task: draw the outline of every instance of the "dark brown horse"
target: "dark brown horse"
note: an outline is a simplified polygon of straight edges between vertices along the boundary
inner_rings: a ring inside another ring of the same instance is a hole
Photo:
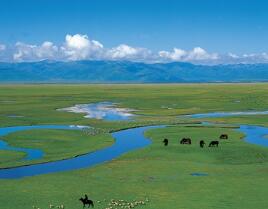
[[[222,139],[228,139],[228,135],[226,134],[221,134],[219,138]]]
[[[211,141],[209,145],[209,147],[216,147],[214,146],[218,147],[219,143],[219,141]]]
[[[165,138],[163,141],[164,145],[167,146],[169,141],[167,141],[169,140]]]
[[[203,148],[205,144],[204,140],[200,140],[200,147]]]
[[[189,138],[183,138],[180,140],[180,144],[189,144],[190,146],[191,142],[191,139]]]

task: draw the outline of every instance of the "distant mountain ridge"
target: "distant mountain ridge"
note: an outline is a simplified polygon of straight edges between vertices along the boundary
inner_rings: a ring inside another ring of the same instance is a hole
[[[189,63],[176,62],[170,63],[158,63],[150,64],[125,61],[86,61],[64,62],[43,61],[39,62],[7,63],[0,63],[0,83],[166,83],[209,82],[264,82],[268,81],[268,64],[241,64],[219,65],[210,66],[202,65],[196,65]]]

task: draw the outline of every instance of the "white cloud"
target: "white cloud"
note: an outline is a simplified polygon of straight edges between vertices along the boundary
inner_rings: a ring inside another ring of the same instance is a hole
[[[213,60],[218,59],[218,54],[214,53],[212,53],[210,54],[203,49],[199,47],[194,48],[192,51],[190,51],[188,55],[187,60],[191,61],[192,60]]]
[[[136,48],[129,46],[125,44],[121,44],[121,45],[106,51],[106,58],[109,59],[116,60],[121,59],[140,60],[145,60],[151,56],[152,55],[151,51],[145,48]]]
[[[264,52],[262,53],[256,53],[244,54],[238,55],[233,53],[229,53],[226,55],[221,55],[219,62],[221,63],[228,64],[232,64],[241,63],[245,64],[262,63],[268,63],[268,54]]]
[[[7,47],[3,44],[0,44],[0,51],[4,51],[6,48]]]
[[[158,53],[160,57],[167,60],[176,61],[192,61],[211,60],[215,60],[219,58],[218,54],[214,53],[209,53],[203,49],[199,47],[196,47],[189,51],[181,50],[183,49],[174,48],[173,51],[169,52],[170,51],[161,51]]]
[[[58,47],[53,44],[52,42],[47,41],[45,42],[41,45],[42,46],[37,47],[35,52],[37,57],[42,58],[46,58],[46,59],[55,57],[57,52],[58,52]]]
[[[67,47],[73,49],[83,49],[88,48],[89,44],[90,46],[90,41],[89,41],[87,36],[86,35],[82,35],[78,34],[74,35],[73,36],[68,34],[65,38],[66,44]]]
[[[3,62],[8,61],[8,57],[9,53],[5,50],[7,49],[6,45],[2,44],[0,44],[0,62]]]
[[[35,45],[31,45],[25,44],[21,42],[17,42],[15,46],[16,47],[16,51],[13,56],[13,59],[16,61],[23,61],[28,58],[30,58],[31,59],[33,55],[33,51],[36,46]]]
[[[57,59],[57,57],[58,47],[56,46],[51,42],[50,42],[47,41],[40,45],[41,46],[26,44],[21,42],[17,42],[15,46],[15,52],[13,55],[14,62],[15,61],[34,61],[48,59]]]
[[[90,40],[87,35],[83,35],[77,34],[75,35],[66,35],[64,44],[61,48],[61,50],[63,54],[66,58],[68,60],[76,60],[91,59],[98,58],[102,52],[103,50],[103,45],[99,42],[94,40]]]
[[[160,57],[170,59],[175,61],[179,61],[184,59],[183,58],[187,55],[187,52],[181,49],[175,48],[174,47],[173,52],[164,51],[160,51],[159,54]]]
[[[228,53],[228,56],[234,59],[240,58],[239,57],[239,56],[233,53]]]

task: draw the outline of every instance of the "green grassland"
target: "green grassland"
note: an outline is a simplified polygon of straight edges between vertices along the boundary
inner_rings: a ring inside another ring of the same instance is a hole
[[[153,129],[148,131],[144,134],[154,142],[148,147],[128,153],[109,162],[90,168],[13,180],[0,180],[0,209],[28,209],[35,205],[42,209],[49,208],[49,204],[58,205],[62,204],[71,209],[83,208],[78,199],[86,193],[95,201],[95,208],[107,208],[111,199],[131,201],[150,199],[145,205],[137,206],[137,208],[154,209],[213,209],[217,208],[230,209],[262,209],[267,207],[268,203],[266,197],[268,193],[268,148],[246,143],[242,140],[243,134],[229,127],[215,126],[207,127],[192,123],[199,122],[199,120],[178,118],[177,116],[183,114],[225,111],[267,110],[268,102],[268,84],[191,84],[187,85],[36,85],[0,86],[0,127],[20,125],[57,124],[89,125],[101,131],[97,135],[92,135],[82,131],[58,130],[33,130],[14,133],[4,137],[4,140],[14,146],[36,148],[42,149],[46,154],[44,159],[32,163],[56,160],[71,157],[108,146],[113,142],[110,132],[124,128],[150,124],[171,124],[165,128]],[[83,114],[68,113],[59,111],[55,109],[88,102],[107,101],[118,102],[123,107],[136,109],[139,115],[134,122],[107,122],[100,120],[83,118]],[[208,121],[235,124],[255,124],[268,126],[268,116],[245,116],[209,119]],[[23,153],[7,151],[0,151],[0,168],[30,163],[18,160],[24,157]],[[222,133],[228,133],[231,140],[221,141],[219,148],[200,148],[198,143],[201,138],[207,142],[217,138]],[[186,136],[193,138],[193,145],[179,145],[178,140]],[[165,136],[171,141],[168,147],[163,146],[162,141]],[[192,176],[191,173],[205,173],[209,176]],[[25,117],[14,118],[7,115],[20,115]]]

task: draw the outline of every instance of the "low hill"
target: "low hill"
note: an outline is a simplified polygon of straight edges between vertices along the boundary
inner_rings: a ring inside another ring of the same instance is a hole
[[[161,63],[151,64],[122,61],[87,61],[65,62],[41,61],[43,62],[0,63],[0,82],[3,83],[166,83],[199,82],[255,82],[268,81],[268,64],[245,64],[223,65],[215,65],[211,66],[201,65],[196,65],[188,63],[175,62],[173,63]]]

